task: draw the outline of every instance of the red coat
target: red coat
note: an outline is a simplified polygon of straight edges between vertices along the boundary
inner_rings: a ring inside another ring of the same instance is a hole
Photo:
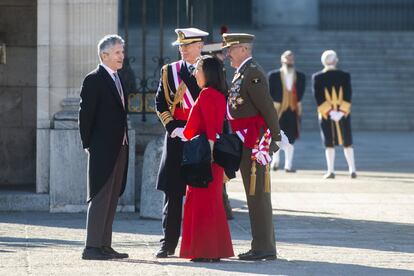
[[[216,134],[221,134],[223,126],[224,118],[226,111],[226,99],[224,95],[218,91],[213,88],[209,87],[202,90],[191,111],[190,116],[191,120],[189,119],[184,130],[184,136],[188,139],[190,139],[197,135],[204,132],[209,140],[216,141]]]
[[[184,212],[182,238],[180,253],[180,257],[185,258],[225,258],[234,256],[230,233],[225,212],[222,198],[223,180],[223,168],[212,162],[212,170],[213,180],[209,183],[207,188],[199,188],[188,186],[184,208]],[[216,140],[216,134],[221,134],[226,110],[226,100],[224,94],[210,87],[202,90],[190,113],[189,118],[184,130],[184,135],[188,140],[201,133],[205,133],[208,139],[214,141]]]

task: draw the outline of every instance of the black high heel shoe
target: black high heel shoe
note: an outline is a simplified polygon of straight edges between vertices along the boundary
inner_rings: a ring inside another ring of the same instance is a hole
[[[196,262],[209,262],[211,263],[220,262],[220,258],[194,258],[189,261]]]

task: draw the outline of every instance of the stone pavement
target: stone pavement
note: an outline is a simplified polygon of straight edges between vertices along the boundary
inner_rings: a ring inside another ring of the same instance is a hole
[[[358,179],[349,179],[342,151],[337,150],[337,178],[333,180],[321,180],[325,165],[323,149],[319,142],[318,132],[304,134],[297,144],[294,163],[299,172],[295,174],[288,174],[282,171],[272,172],[272,196],[278,253],[278,260],[257,262],[240,261],[235,258],[226,259],[219,263],[211,264],[194,263],[175,257],[160,260],[153,257],[153,253],[158,249],[158,241],[161,235],[160,221],[140,219],[138,214],[125,213],[117,214],[114,225],[114,249],[130,253],[130,258],[122,261],[84,261],[80,259],[85,235],[85,214],[57,214],[24,212],[18,213],[0,213],[0,275],[206,275],[414,275],[414,149],[409,145],[414,133],[356,133],[355,140]],[[240,178],[231,181],[228,186],[235,217],[230,223],[235,254],[249,250],[250,230],[244,193]]]

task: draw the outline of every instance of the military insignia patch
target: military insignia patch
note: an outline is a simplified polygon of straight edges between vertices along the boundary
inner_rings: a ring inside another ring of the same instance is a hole
[[[251,82],[254,84],[260,83],[261,82],[260,78],[254,78],[254,80],[253,78]]]
[[[236,100],[237,104],[239,105],[243,104],[244,101],[242,97],[237,97]]]

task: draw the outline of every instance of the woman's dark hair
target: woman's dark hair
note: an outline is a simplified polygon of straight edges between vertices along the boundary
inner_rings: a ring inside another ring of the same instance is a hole
[[[205,87],[212,87],[220,92],[225,95],[227,95],[228,90],[224,68],[222,61],[216,57],[205,55],[200,58],[199,62],[201,63],[201,68],[204,74],[205,80]]]

